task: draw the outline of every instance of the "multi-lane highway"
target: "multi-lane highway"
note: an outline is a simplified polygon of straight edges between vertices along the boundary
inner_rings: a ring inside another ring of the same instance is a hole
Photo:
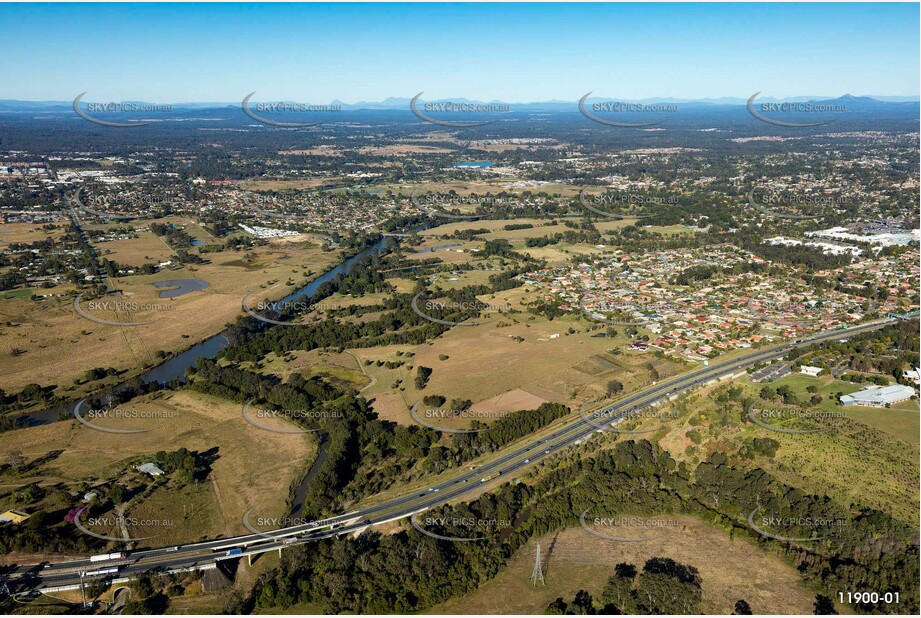
[[[883,320],[858,326],[819,333],[795,342],[764,348],[712,366],[700,368],[660,382],[609,405],[571,420],[544,437],[535,437],[479,466],[426,488],[341,515],[317,522],[309,522],[272,531],[179,546],[131,552],[126,558],[97,562],[84,559],[20,568],[0,576],[12,591],[80,584],[81,574],[117,567],[117,574],[106,574],[108,578],[123,577],[153,569],[194,568],[221,560],[278,550],[291,545],[315,541],[322,538],[360,531],[370,526],[407,517],[423,510],[438,506],[483,487],[482,479],[499,482],[570,445],[589,437],[601,427],[615,423],[631,412],[656,403],[760,363],[781,357],[797,346],[842,339],[878,328],[895,320]],[[227,556],[228,551],[237,549],[242,552]]]

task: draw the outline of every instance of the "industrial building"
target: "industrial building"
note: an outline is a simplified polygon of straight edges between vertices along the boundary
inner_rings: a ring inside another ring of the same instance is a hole
[[[872,386],[851,394],[842,396],[840,399],[841,405],[855,405],[879,407],[883,407],[888,404],[892,404],[907,400],[915,395],[915,391],[912,387],[896,384],[883,387],[881,386]]]

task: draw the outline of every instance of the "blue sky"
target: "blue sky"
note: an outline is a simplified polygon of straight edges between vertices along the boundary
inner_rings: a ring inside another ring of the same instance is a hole
[[[638,99],[650,97],[701,98],[746,97],[759,90],[766,96],[919,95],[919,4],[888,4],[641,4],[260,4],[160,4],[138,5],[88,4],[0,4],[3,75],[0,98],[31,100],[68,100],[88,90],[87,100],[143,100],[155,102],[236,101],[256,90],[255,100],[293,100],[318,103],[408,97],[425,90],[425,99],[449,97],[516,102],[556,99],[572,101],[593,90],[596,96]]]

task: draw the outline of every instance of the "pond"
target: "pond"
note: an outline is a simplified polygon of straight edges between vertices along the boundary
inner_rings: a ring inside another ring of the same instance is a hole
[[[193,279],[175,279],[156,282],[153,285],[159,288],[177,288],[161,291],[159,297],[162,298],[175,298],[191,292],[202,290],[210,286],[207,282]]]

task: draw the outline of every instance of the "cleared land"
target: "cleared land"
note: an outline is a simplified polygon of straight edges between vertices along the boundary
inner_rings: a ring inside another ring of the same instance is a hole
[[[16,392],[29,383],[58,386],[60,394],[73,397],[101,384],[97,383],[83,387],[72,384],[91,367],[113,367],[133,372],[155,363],[157,351],[178,352],[214,334],[242,314],[241,303],[244,296],[254,291],[253,304],[260,300],[258,292],[272,288],[267,295],[278,299],[328,269],[338,261],[338,255],[309,243],[271,243],[267,246],[242,252],[226,251],[203,254],[210,263],[199,265],[172,265],[153,275],[135,275],[117,279],[117,285],[124,295],[99,300],[139,303],[150,308],[145,311],[114,311],[108,306],[95,312],[87,302],[81,302],[81,309],[100,319],[119,322],[153,322],[138,326],[119,326],[100,324],[77,315],[71,297],[59,297],[36,301],[21,297],[0,299],[0,386],[8,392]],[[130,264],[149,262],[145,257],[164,257],[168,248],[161,238],[143,236],[139,239],[122,241],[115,258]],[[160,290],[151,284],[168,279],[195,279],[208,283],[206,289],[167,299],[160,298]],[[43,292],[67,291],[63,288]]]
[[[746,599],[757,614],[810,614],[815,593],[804,585],[795,569],[776,557],[762,552],[751,542],[732,538],[724,531],[708,526],[696,519],[682,516],[677,518],[681,525],[657,528],[653,539],[645,542],[621,543],[598,539],[580,528],[573,528],[532,540],[514,555],[499,575],[472,593],[432,608],[428,614],[541,614],[554,599],[561,596],[569,602],[580,589],[586,589],[598,600],[606,581],[620,561],[631,563],[640,568],[651,557],[666,556],[699,569],[702,580],[703,601],[701,607],[703,613],[731,614],[737,599]],[[532,586],[529,580],[533,569],[536,543],[540,543],[544,561],[546,586]]]
[[[26,223],[10,223],[0,224],[0,242],[9,244],[16,243],[29,243],[46,240],[49,237],[56,240],[62,237],[66,233],[69,223],[67,222],[59,222],[55,223],[42,224]]]
[[[771,385],[788,384],[802,402],[812,395],[805,390],[809,384],[817,385],[824,402],[813,408],[805,408],[812,416],[832,413],[832,417],[803,420],[796,428],[825,430],[817,433],[792,434],[773,431],[742,421],[743,411],[739,402],[721,406],[714,401],[719,390],[714,388],[692,394],[682,407],[682,417],[667,423],[669,429],[658,434],[659,444],[679,460],[687,460],[692,463],[706,459],[711,452],[737,453],[743,443],[756,437],[776,440],[781,445],[773,458],[760,457],[754,462],[788,484],[818,495],[826,494],[842,504],[858,504],[880,509],[909,524],[917,525],[919,492],[918,439],[918,402],[910,401],[891,408],[846,408],[834,405],[830,392],[858,390],[859,386],[829,378],[809,378],[799,375],[776,382]],[[756,397],[762,385],[753,385],[743,380],[738,382],[751,397]],[[762,402],[764,408],[782,408],[780,403]]]
[[[170,522],[130,531],[133,536],[153,536],[147,543],[153,545],[187,542],[203,537],[246,533],[241,518],[248,508],[258,507],[253,516],[277,517],[284,514],[289,487],[307,471],[316,453],[314,438],[308,434],[281,434],[260,429],[245,422],[240,405],[189,391],[179,391],[166,394],[146,396],[121,405],[122,409],[135,409],[152,418],[121,418],[93,419],[98,425],[122,429],[149,429],[147,433],[119,434],[99,432],[71,420],[0,434],[0,452],[20,451],[28,462],[55,452],[53,458],[22,477],[7,479],[3,491],[33,482],[48,488],[61,484],[68,488],[82,482],[91,485],[120,477],[132,459],[164,450],[171,451],[182,447],[201,452],[217,447],[217,457],[206,482],[177,489],[172,484],[156,490],[150,497],[128,509],[125,517]],[[3,509],[16,507],[5,494],[0,504]]]

